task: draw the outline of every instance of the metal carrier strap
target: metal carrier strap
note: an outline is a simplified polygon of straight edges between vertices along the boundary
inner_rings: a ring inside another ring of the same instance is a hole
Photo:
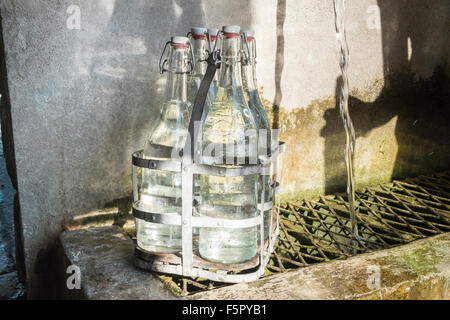
[[[143,149],[138,151],[133,153],[132,156],[132,165],[138,167],[148,169],[160,170],[164,171],[181,172],[181,163],[180,161],[149,159],[142,158]]]
[[[235,166],[231,168],[223,165],[222,166],[201,164],[196,163],[192,165],[192,172],[195,174],[201,174],[225,177],[259,174],[266,175],[270,175],[270,168],[264,164],[244,165]],[[132,165],[140,168],[158,170],[176,172],[181,172],[182,162],[179,160],[154,159],[156,158],[147,159],[143,158],[143,149],[132,153]],[[268,158],[267,162],[272,162],[275,160],[272,158],[278,156],[278,153],[285,153],[285,142],[280,142],[278,147],[272,150],[272,155]]]
[[[186,143],[182,152],[182,213],[181,217],[182,249],[182,274],[185,276],[193,276],[192,264],[193,262],[192,224],[193,185],[193,176],[192,167],[195,145],[197,139],[196,134],[199,134],[195,128],[195,124],[201,121],[202,114],[204,109],[204,105],[213,79],[217,68],[215,59],[213,54],[210,54],[207,60],[208,66],[205,74],[202,80],[194,102],[186,139]]]
[[[226,219],[200,216],[202,217],[193,216],[191,224],[194,227],[223,228],[246,228],[259,225],[261,221],[260,215],[250,218],[234,220],[236,219]],[[175,212],[171,213],[155,213],[141,210],[133,206],[132,211],[133,216],[137,218],[148,222],[172,225],[181,225],[181,215]],[[259,213],[273,209],[273,202],[270,201],[263,204],[258,204]]]

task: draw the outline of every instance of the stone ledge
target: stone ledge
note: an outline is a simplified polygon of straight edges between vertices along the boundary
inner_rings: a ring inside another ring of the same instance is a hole
[[[223,300],[246,299],[250,300],[259,299],[287,300],[292,299],[446,299],[450,299],[449,287],[450,283],[450,232],[437,236],[415,241],[409,244],[393,248],[360,255],[344,260],[337,260],[318,264],[293,271],[275,275],[250,283],[238,284],[195,294],[188,298],[192,299],[206,299]],[[369,281],[375,279],[374,273],[378,267],[380,272],[380,285],[378,289],[375,281]]]
[[[277,300],[292,299],[450,299],[449,289],[450,281],[450,232],[390,249],[364,254],[345,260],[337,260],[319,264],[289,272],[275,275],[247,284],[238,284],[195,294],[187,298],[196,299],[232,300],[239,299],[273,299]],[[133,264],[134,245],[131,239],[117,226],[110,226],[62,232],[60,239],[63,261],[60,270],[61,295],[65,298],[98,299],[172,299],[176,298],[153,274],[136,269]],[[68,290],[66,286],[67,267],[72,264],[78,266],[81,272],[81,290]],[[375,276],[372,272],[378,268],[380,272],[380,286],[375,282],[370,282]]]
[[[59,237],[61,254],[59,282],[60,282],[60,294],[62,298],[73,299],[170,299],[175,298],[159,279],[150,273],[136,269],[133,264],[134,250],[133,241],[117,226],[102,227],[83,229],[63,232]],[[69,290],[66,285],[67,278],[73,274],[65,272],[70,264],[80,267],[81,281],[81,288]]]

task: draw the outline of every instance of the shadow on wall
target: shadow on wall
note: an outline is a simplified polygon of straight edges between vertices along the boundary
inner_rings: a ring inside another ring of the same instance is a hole
[[[92,181],[90,177],[111,176],[110,172],[117,172],[117,180],[127,184],[127,188],[131,193],[130,160],[131,153],[142,148],[148,132],[158,119],[165,86],[165,76],[159,76],[158,62],[165,43],[174,35],[184,35],[194,26],[201,26],[216,17],[236,23],[236,17],[228,17],[226,9],[199,1],[165,0],[152,1],[115,1],[113,10],[105,27],[93,44],[92,55],[88,63],[89,84],[80,83],[81,87],[74,89],[78,92],[83,91],[83,86],[95,93],[81,103],[92,108],[78,110],[80,120],[90,122],[92,126],[98,126],[98,122],[108,124],[98,128],[100,139],[94,141],[88,136],[83,138],[89,141],[81,141],[80,145],[89,146],[90,157],[83,166],[83,173],[72,179],[86,179],[86,183],[79,183],[80,190],[76,193],[85,193],[81,189]],[[124,196],[123,185],[109,185],[106,192],[102,185],[90,187],[96,198],[108,201]],[[68,207],[83,213],[93,208],[79,208],[78,198],[74,197]],[[240,1],[239,8],[249,13],[249,1]],[[108,164],[98,162],[103,158],[114,159]],[[132,24],[125,22],[131,17],[135,20]],[[206,6],[211,15],[207,20]],[[217,13],[223,10],[223,18]],[[93,95],[101,98],[92,100]],[[100,203],[97,207],[102,207],[105,203]],[[210,12],[211,8],[218,11]],[[118,43],[123,45],[118,49]],[[81,53],[86,48],[80,48]],[[244,21],[251,21],[240,17]]]
[[[11,114],[11,105],[9,97],[8,81],[6,71],[6,63],[4,50],[3,33],[3,24],[0,19],[0,90],[2,95],[0,99],[0,110],[1,128],[2,150],[5,160],[6,170],[11,182],[13,189],[13,207],[14,215],[13,219],[14,239],[14,257],[13,257],[20,281],[24,282],[26,277],[23,247],[22,225],[20,211],[19,198],[17,182],[16,161],[15,154]],[[0,210],[1,215],[5,215],[5,213]]]
[[[191,26],[201,26],[207,24],[203,1],[162,0],[152,1],[110,1],[106,0],[88,4],[81,8],[83,16],[83,33],[74,33],[74,55],[70,60],[73,65],[74,74],[71,78],[70,96],[77,98],[76,103],[66,102],[62,128],[62,136],[67,139],[62,168],[71,168],[57,173],[58,179],[62,180],[61,195],[57,196],[63,210],[59,221],[50,221],[62,225],[75,216],[102,207],[108,202],[131,193],[131,153],[143,147],[147,133],[157,120],[164,87],[164,78],[159,75],[158,62],[165,43],[174,35],[186,35]],[[33,265],[31,279],[34,290],[30,293],[30,297],[56,297],[58,288],[51,288],[51,284],[57,285],[52,279],[58,261],[53,261],[57,249],[51,245],[47,248],[41,248]],[[227,11],[221,16],[221,6],[210,15],[235,23],[237,18]],[[249,8],[249,0],[238,4],[240,9]],[[239,19],[250,22],[240,14]],[[80,128],[84,128],[86,132],[79,134]]]
[[[82,145],[79,156],[66,160],[73,161],[70,167],[79,167],[81,171],[66,174],[72,175],[66,181],[79,181],[71,187],[77,191],[66,196],[68,212],[66,219],[71,219],[74,214],[83,214],[93,209],[104,207],[108,202],[117,200],[131,193],[131,172],[130,161],[132,152],[143,148],[148,133],[158,120],[164,92],[167,73],[162,77],[159,73],[158,62],[165,44],[171,36],[184,35],[194,26],[206,26],[208,22],[214,21],[220,29],[220,23],[235,23],[247,28],[250,24],[250,1],[239,1],[237,6],[233,0],[231,3],[175,0],[135,1],[102,1],[111,5],[101,8],[99,3],[96,9],[105,11],[108,18],[103,27],[90,41],[81,40],[82,45],[77,48],[76,60],[80,63],[75,67],[86,74],[87,82],[75,81],[74,96],[88,89],[92,93],[80,97],[80,107],[74,108],[75,115],[67,125],[67,132],[74,131],[80,126],[97,127],[98,137],[87,135],[78,137],[77,145]],[[98,199],[99,203],[93,205],[93,201],[86,201],[87,205],[83,207],[76,195],[84,194],[88,184],[91,199]],[[249,15],[230,16],[229,9],[236,7]],[[104,186],[102,177],[116,177],[118,183]],[[84,19],[92,22],[99,15],[96,13]],[[131,16],[134,23],[127,23]],[[107,162],[98,159],[112,159]],[[125,184],[127,191],[123,192]],[[89,153],[89,157],[82,156]],[[99,178],[93,181],[92,177]]]
[[[98,192],[97,199],[106,201],[124,196],[121,184],[126,183],[131,191],[130,164],[130,156],[133,151],[142,148],[146,133],[157,120],[164,87],[164,78],[159,75],[158,61],[165,43],[174,35],[185,35],[192,23],[203,24],[204,20],[201,3],[197,1],[190,2],[188,6],[181,1],[134,1],[130,3],[126,1],[116,1],[112,12],[106,26],[93,44],[93,54],[88,64],[89,84],[80,83],[81,86],[87,86],[99,99],[82,102],[86,106],[93,105],[88,111],[92,117],[80,114],[81,119],[92,122],[92,127],[102,123],[107,124],[98,128],[100,140],[87,141],[82,144],[88,146],[91,152],[90,160],[83,166],[86,170],[82,175],[87,179],[103,175],[111,176],[111,172],[120,173],[115,175],[120,183],[109,186],[108,192],[101,186],[92,186],[93,192]],[[99,162],[103,158],[116,159],[108,164]],[[76,204],[77,198],[68,207],[79,210]],[[135,23],[125,22],[131,17],[135,18]],[[108,105],[103,106],[103,99]],[[79,112],[86,113],[86,109]],[[92,208],[85,208],[84,212]]]
[[[444,26],[450,15],[450,3],[443,1],[438,5],[419,0],[402,0],[398,1],[378,0],[380,9],[385,85],[377,99],[372,103],[363,102],[364,97],[355,97],[350,91],[349,104],[350,115],[355,128],[356,138],[365,137],[374,129],[384,125],[395,118],[395,136],[397,147],[397,153],[391,179],[397,179],[449,169],[450,131],[448,124],[450,119],[450,108],[445,86],[446,80],[442,66],[435,68],[431,77],[424,79],[414,74],[417,70],[423,74],[431,71],[424,69],[430,65],[437,65],[441,62],[443,43],[448,43],[446,39],[447,35],[437,35],[435,30],[445,30]],[[345,136],[339,107],[342,78],[336,80],[335,108],[326,110],[324,117],[326,124],[320,133],[325,139],[324,157],[325,161],[325,194],[345,191],[346,173],[344,158]],[[379,159],[380,165],[379,169],[384,171],[382,153]],[[394,153],[396,150],[385,150],[380,152]],[[357,141],[355,154],[359,153]]]
[[[82,7],[84,33],[74,33],[75,37],[81,35],[74,44],[73,68],[71,95],[78,98],[77,104],[65,106],[66,111],[64,120],[63,135],[70,143],[67,147],[68,156],[64,159],[64,167],[72,169],[58,173],[58,178],[63,180],[60,200],[63,208],[62,225],[74,216],[103,206],[112,199],[123,197],[125,193],[131,192],[131,152],[138,149],[145,139],[145,134],[158,114],[158,100],[161,84],[157,62],[166,41],[173,35],[186,34],[191,22],[202,23],[202,12],[201,3],[197,1],[184,5],[179,1],[160,1],[100,1],[94,4],[89,3]],[[54,276],[58,269],[57,253],[58,247],[53,243],[46,248],[40,248],[33,266],[33,274],[29,281],[33,284],[29,293],[30,297],[56,298],[60,293],[60,286],[65,284],[64,280],[55,281]],[[79,134],[80,128],[84,128],[87,132]],[[125,190],[127,185],[129,192]]]

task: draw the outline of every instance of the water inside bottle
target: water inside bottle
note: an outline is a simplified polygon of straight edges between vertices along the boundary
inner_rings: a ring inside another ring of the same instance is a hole
[[[153,132],[144,150],[144,158],[153,159],[162,159],[169,160],[176,149],[181,147],[187,134],[187,122],[189,118],[189,104],[180,102],[176,100],[172,100],[163,104],[163,111],[158,125]],[[140,200],[135,204],[138,209],[148,212],[170,214],[176,215],[181,213],[182,208],[181,203],[181,173],[148,169],[144,168],[142,174],[143,175]],[[181,227],[179,226],[153,223],[137,219],[137,244],[146,251],[167,253],[176,252],[181,250]]]
[[[203,164],[226,164],[229,159],[249,159],[252,151],[250,143],[255,137],[247,133],[253,131],[256,135],[256,126],[244,99],[242,87],[229,87],[219,87],[214,101],[202,124],[202,146],[203,150],[202,159]],[[257,216],[256,203],[257,175],[252,175],[233,177],[224,177],[208,175],[201,175],[200,180],[201,205],[199,207],[199,215],[204,216],[231,219],[243,219]],[[200,255],[206,259],[220,263],[239,263],[250,259],[256,256],[258,228],[254,227],[233,229],[229,228],[200,228],[199,247]],[[207,148],[212,145],[217,146],[214,150]]]

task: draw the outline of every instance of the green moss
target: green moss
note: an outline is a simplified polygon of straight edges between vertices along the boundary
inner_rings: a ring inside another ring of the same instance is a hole
[[[439,254],[437,250],[431,246],[427,246],[425,247],[420,247],[410,251],[400,256],[400,259],[404,260],[405,264],[409,266],[413,270],[419,274],[425,274],[433,272],[438,272],[437,265],[442,262],[443,256]]]
[[[418,276],[439,272],[437,267],[442,261],[444,257],[430,243],[425,246],[421,246],[401,253],[398,252],[393,255],[389,255],[370,260],[370,264],[379,266],[381,268],[382,276],[382,283],[399,283],[407,281],[411,281],[413,282],[417,280]]]
[[[413,73],[391,74],[385,79],[377,79],[363,90],[353,89],[350,94],[349,101],[350,114],[356,131],[355,176],[356,190],[401,178],[445,170],[450,162],[450,143],[447,121],[449,114],[448,103],[441,98],[446,94],[442,91],[443,75],[439,68],[430,79],[418,79]],[[280,129],[280,140],[286,141],[287,155],[284,174],[284,183],[282,199],[286,201],[295,199],[314,198],[320,195],[346,191],[346,171],[343,152],[345,145],[345,135],[338,105],[334,95],[311,101],[308,105],[289,106],[275,105],[266,99],[262,99],[273,127]],[[389,87],[384,86],[389,82]]]

